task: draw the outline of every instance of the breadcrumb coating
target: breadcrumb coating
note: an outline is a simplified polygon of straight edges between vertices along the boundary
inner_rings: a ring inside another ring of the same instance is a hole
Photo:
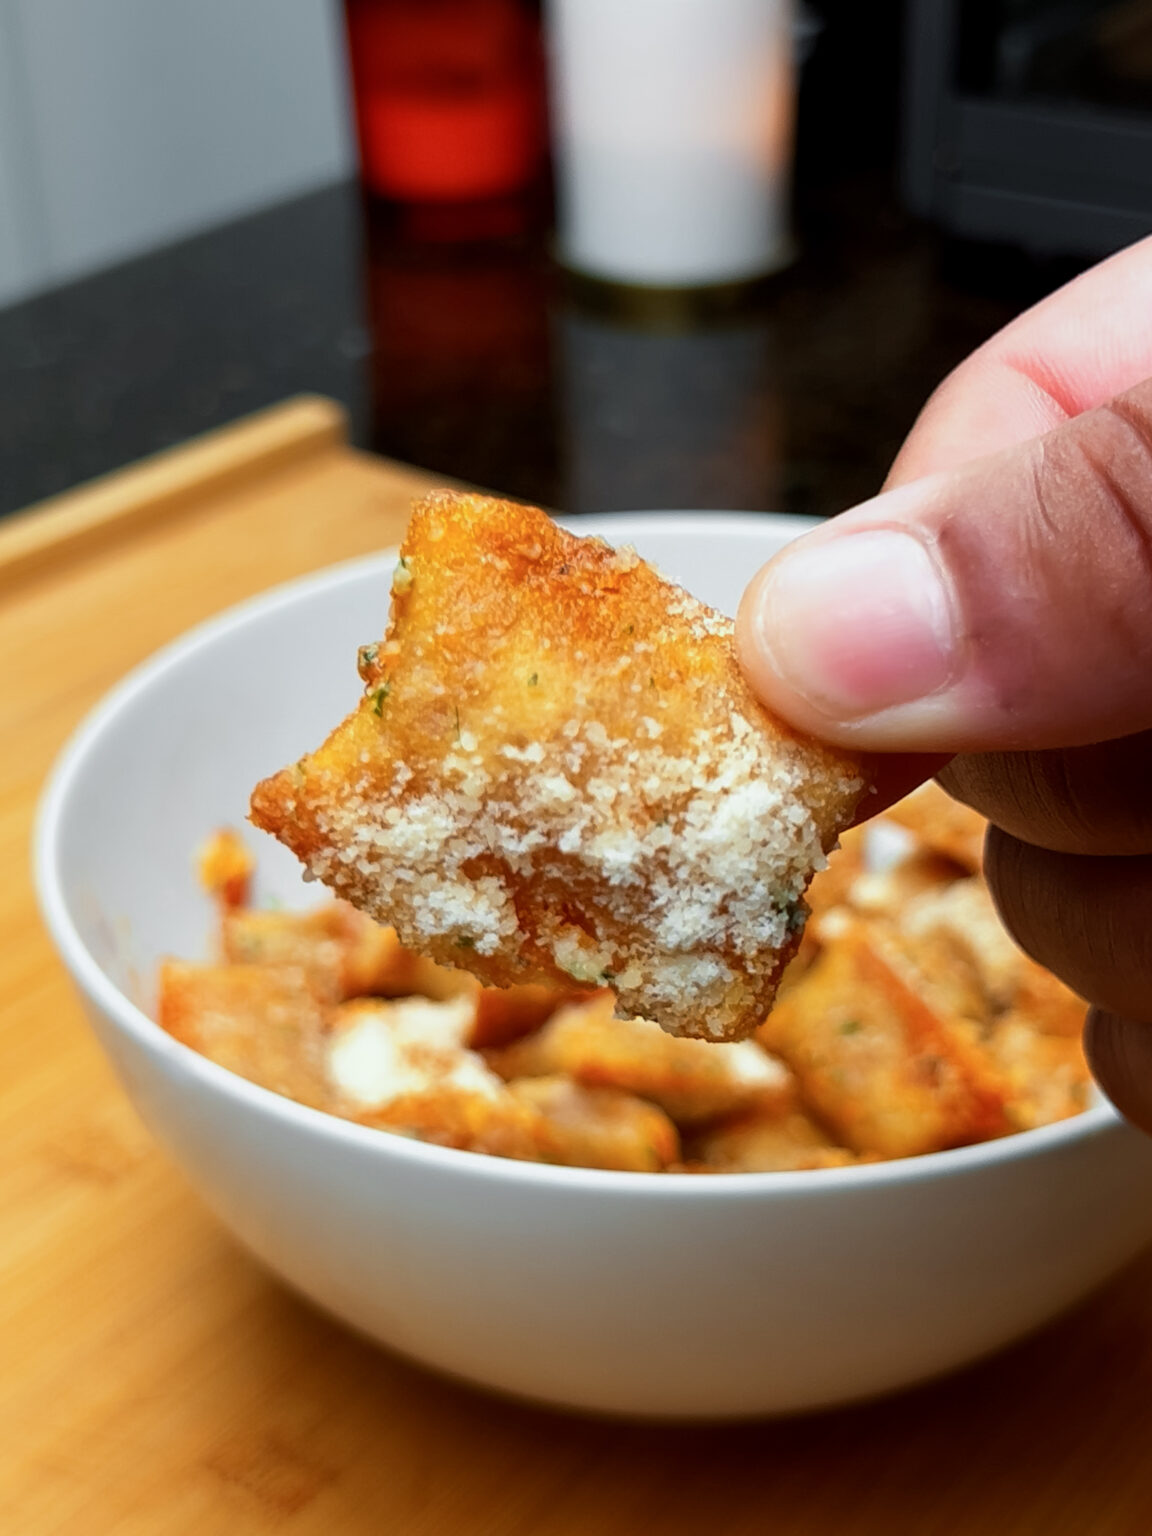
[[[366,692],[357,710],[312,754],[256,787],[251,819],[295,851],[311,876],[398,933],[403,944],[497,986],[541,982],[612,987],[624,1013],[643,1014],[673,1033],[737,1040],[761,1023],[804,925],[804,889],[851,818],[865,782],[858,760],[798,736],[763,711],[735,662],[731,622],[662,578],[633,552],[568,534],[536,508],[441,491],[417,504],[401,553],[386,639],[360,652]]]

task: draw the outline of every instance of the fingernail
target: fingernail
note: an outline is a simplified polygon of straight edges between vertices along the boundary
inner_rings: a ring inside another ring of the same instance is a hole
[[[916,537],[896,530],[881,529],[843,535],[784,551],[768,569],[756,617],[757,637],[767,660],[784,682],[832,720],[853,720],[936,693],[954,677],[957,650],[949,591],[928,550]]]

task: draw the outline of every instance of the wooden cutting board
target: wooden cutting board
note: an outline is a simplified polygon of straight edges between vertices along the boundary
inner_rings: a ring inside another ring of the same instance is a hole
[[[139,1125],[101,1057],[36,915],[27,858],[35,797],[53,757],[85,709],[129,667],[197,620],[272,583],[397,541],[410,498],[434,483],[429,475],[348,449],[338,407],[308,398],[284,405],[0,525],[0,1134],[0,1531],[16,1536],[245,1536],[274,1532],[387,1536],[752,1536],[1132,1536],[1152,1530],[1152,1253],[1076,1314],[1019,1348],[963,1375],[879,1404],[790,1422],[691,1429],[583,1421],[496,1400],[428,1375],[353,1337],[279,1287],[219,1229]]]

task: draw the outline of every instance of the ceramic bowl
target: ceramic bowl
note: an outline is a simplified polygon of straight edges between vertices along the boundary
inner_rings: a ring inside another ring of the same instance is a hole
[[[880,1394],[960,1366],[1045,1323],[1099,1285],[1152,1237],[1152,1146],[1102,1102],[1075,1119],[984,1145],[892,1163],[813,1172],[704,1177],[636,1175],[525,1164],[425,1145],[330,1118],[239,1079],[170,1039],[149,1016],[159,958],[207,955],[211,915],[191,872],[192,851],[214,827],[242,823],[251,785],[317,743],[358,694],[355,648],[383,631],[393,558],[384,555],[336,567],[248,602],[178,640],[132,674],[96,708],[62,755],[44,795],[35,846],[42,911],[104,1047],[141,1115],[215,1212],[248,1249],[296,1290],[381,1343],[438,1369],[493,1389],[571,1408],[637,1416],[726,1417],[790,1412]],[[651,514],[580,520],[579,528],[632,544],[700,597],[731,612],[754,570],[805,524],[774,516]],[[314,901],[290,855],[260,838],[261,888],[297,905]]]

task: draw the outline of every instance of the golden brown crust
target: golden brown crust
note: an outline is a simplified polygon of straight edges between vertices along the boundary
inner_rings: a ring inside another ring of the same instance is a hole
[[[690,1140],[687,1150],[691,1161],[702,1171],[730,1173],[747,1172],[796,1171],[848,1166],[866,1160],[843,1147],[839,1147],[807,1116],[796,1109],[787,1113],[755,1111],[738,1116],[706,1129]]]
[[[647,1014],[674,1032],[732,1039],[749,1032],[763,1017],[803,925],[802,891],[852,813],[863,786],[858,761],[797,736],[766,714],[749,691],[734,657],[731,623],[672,586],[630,552],[567,534],[537,509],[442,491],[417,504],[403,549],[387,639],[361,657],[367,692],[359,707],[317,752],[257,786],[251,818],[294,850],[312,873],[365,912],[396,927],[404,944],[499,987],[525,982],[614,986],[624,1012]]]
[[[893,1157],[918,1155],[1004,1134],[1008,1129],[1002,1081],[980,1049],[962,1029],[938,1014],[878,950],[875,937],[861,924],[844,932],[824,951],[803,980],[775,1009],[757,1036],[767,1048],[778,1053],[797,1075],[803,1100],[844,1145],[857,1152]]]
[[[382,927],[344,902],[331,902],[307,912],[226,907],[221,914],[220,942],[223,959],[233,964],[286,965],[302,968],[319,1000],[335,1002],[363,995],[390,997],[416,994],[440,1000],[479,990],[476,983],[464,973],[441,967],[402,948],[393,929]]]
[[[611,1087],[657,1104],[680,1126],[691,1126],[747,1110],[780,1113],[794,1106],[794,1090],[786,1072],[753,1042],[719,1043],[670,1037],[649,1020],[612,1018],[611,999],[561,1009],[541,1029],[505,1049],[486,1053],[490,1065],[505,1079],[561,1074],[587,1087]]]
[[[519,1079],[509,1085],[508,1093],[520,1104],[531,1110],[537,1117],[536,1142],[544,1161],[571,1166],[638,1172],[660,1172],[676,1161],[681,1153],[678,1131],[670,1118],[656,1106],[626,1092],[607,1087],[589,1088],[562,1076]]]
[[[236,832],[229,828],[222,828],[208,838],[198,850],[196,860],[200,883],[204,890],[215,898],[222,911],[248,906],[250,899],[255,860]]]
[[[158,1003],[158,1022],[173,1037],[222,1066],[266,1088],[317,1108],[332,1108],[323,1065],[324,1008],[311,990],[306,972],[296,967],[261,965],[200,966],[167,960],[161,967]]]

